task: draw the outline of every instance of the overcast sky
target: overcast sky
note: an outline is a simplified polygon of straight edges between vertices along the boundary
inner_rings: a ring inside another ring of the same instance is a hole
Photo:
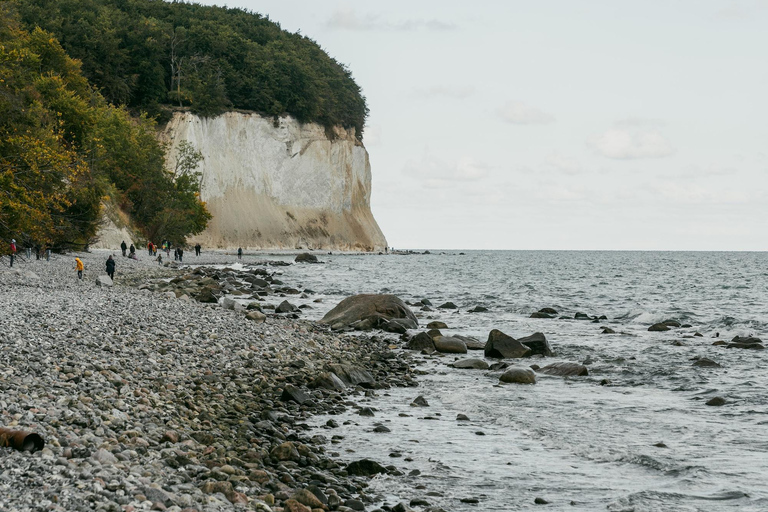
[[[315,40],[332,56],[348,66],[366,96],[370,112],[364,142],[370,154],[373,176],[372,209],[389,243],[394,248],[502,249],[768,250],[768,1],[527,1],[293,1],[206,0],[201,3],[243,7],[265,14],[289,31],[299,31]]]

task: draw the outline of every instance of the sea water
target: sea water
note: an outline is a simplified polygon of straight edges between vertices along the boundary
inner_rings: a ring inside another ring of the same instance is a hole
[[[492,328],[517,338],[542,331],[556,354],[550,359],[506,360],[520,366],[561,361],[586,362],[590,376],[565,378],[537,375],[536,385],[498,385],[500,372],[449,368],[457,356],[415,356],[420,370],[419,387],[378,390],[375,397],[356,397],[357,403],[375,408],[375,417],[359,417],[354,409],[333,418],[342,426],[326,430],[321,427],[329,417],[314,418],[320,434],[345,436],[342,443],[328,446],[329,451],[338,450],[341,462],[367,458],[396,467],[407,476],[372,478],[368,494],[390,504],[416,497],[448,511],[498,511],[538,509],[585,511],[768,511],[768,375],[766,351],[713,346],[714,341],[750,335],[768,339],[768,253],[751,253],[446,251],[429,254],[368,256],[326,255],[318,265],[294,265],[283,269],[286,282],[313,290],[324,301],[305,313],[318,319],[343,297],[359,293],[392,293],[411,303],[427,297],[435,306],[452,300],[459,310],[418,311],[422,326],[434,319],[449,325],[442,333],[474,336],[484,341]],[[649,333],[648,326],[671,318],[691,327]],[[559,312],[557,319],[531,319],[530,314],[546,306]],[[692,366],[697,357],[711,358],[722,366],[714,368]],[[573,319],[576,313],[608,318],[595,322]],[[716,395],[727,400],[720,408],[704,404]],[[430,407],[413,407],[409,404],[421,394]],[[390,428],[389,433],[373,433],[376,424]],[[467,312],[478,304],[489,309],[484,313]],[[537,497],[550,503],[545,507],[533,504]],[[465,414],[471,421],[456,421],[457,414]],[[482,357],[482,352],[471,352],[463,357]],[[603,325],[618,334],[602,334]]]

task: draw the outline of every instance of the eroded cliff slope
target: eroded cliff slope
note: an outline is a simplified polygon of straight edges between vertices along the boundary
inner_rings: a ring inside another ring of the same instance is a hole
[[[189,240],[193,243],[199,242],[205,247],[228,248],[289,249],[299,248],[372,251],[383,250],[387,243],[370,210],[371,174],[367,151],[353,134],[338,128],[332,141],[320,125],[302,124],[289,117],[281,118],[276,127],[272,121],[253,113],[229,112],[214,118],[202,118],[187,112],[176,112],[164,131],[164,136],[170,144],[169,156],[173,159],[180,141],[189,141],[204,157],[198,169],[202,174],[201,195],[213,217],[205,231]]]

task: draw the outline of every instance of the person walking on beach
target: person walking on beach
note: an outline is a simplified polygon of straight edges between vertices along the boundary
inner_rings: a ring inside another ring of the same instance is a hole
[[[106,271],[110,278],[110,279],[114,280],[115,267],[116,265],[112,255],[110,255],[107,260],[106,263]]]
[[[242,257],[243,252],[242,248],[238,248],[237,253],[238,259],[241,259]]]
[[[79,258],[80,257],[76,257],[75,260],[75,265],[77,273],[78,279],[82,280],[84,268],[84,264],[83,263]]]
[[[178,257],[178,261],[181,262],[183,261],[183,252],[184,252],[182,247],[178,247],[177,250]]]
[[[153,245],[151,241],[149,241],[147,245],[148,253],[149,256],[152,256],[153,252]]]
[[[200,256],[201,252],[201,246],[198,242],[195,246],[195,252],[196,256]]]
[[[15,239],[12,239],[10,246],[10,267],[12,267],[15,259],[17,248]]]
[[[161,264],[162,266],[162,254],[161,254],[157,256],[156,260],[160,266]]]
[[[120,245],[120,247],[122,252],[122,256],[124,257],[126,256],[127,246],[124,239]]]

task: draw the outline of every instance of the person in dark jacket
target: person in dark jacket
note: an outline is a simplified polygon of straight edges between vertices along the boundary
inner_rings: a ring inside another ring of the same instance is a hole
[[[201,246],[198,242],[195,246],[195,252],[196,256],[200,256],[201,254]]]
[[[123,240],[120,246],[120,247],[122,251],[122,256],[125,257],[128,246],[126,244],[124,240]]]
[[[116,264],[111,254],[106,262],[106,271],[110,278],[110,279],[114,280],[114,278],[115,268]]]
[[[178,261],[181,262],[183,261],[183,255],[184,251],[182,247],[178,247],[177,251],[178,257]]]

